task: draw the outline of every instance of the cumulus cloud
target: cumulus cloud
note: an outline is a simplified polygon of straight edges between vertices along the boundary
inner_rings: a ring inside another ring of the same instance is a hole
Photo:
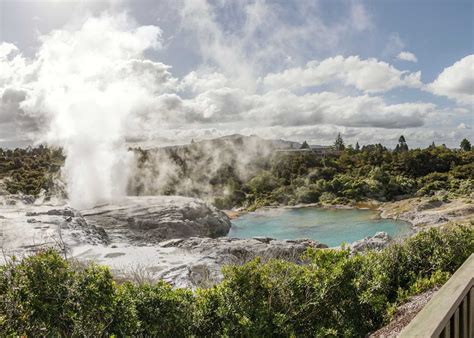
[[[412,62],[416,62],[415,63],[418,61],[416,55],[410,52],[406,51],[403,51],[399,53],[397,57],[400,60]]]
[[[326,84],[336,80],[348,86],[352,86],[359,90],[369,93],[385,92],[394,88],[403,86],[416,88],[421,86],[420,76],[420,72],[411,73],[407,71],[400,71],[389,64],[375,59],[362,60],[357,56],[351,56],[346,58],[342,56],[337,56],[320,61],[311,61],[307,63],[305,67],[301,67],[291,68],[279,73],[268,74],[262,81],[268,88],[292,88],[318,86]]]
[[[427,86],[427,90],[437,95],[445,96],[461,104],[472,105],[474,102],[474,55],[468,55],[455,63],[451,66],[444,69],[438,77],[431,83]]]
[[[263,126],[271,126],[275,125],[286,126],[312,125],[328,123],[343,126],[367,126],[389,128],[418,127],[424,124],[425,119],[428,115],[437,112],[434,104],[421,102],[413,103],[387,104],[383,98],[366,95],[356,96],[348,96],[330,92],[326,92],[298,95],[290,91],[282,89],[269,91],[262,94],[250,94],[239,88],[225,87],[206,91],[188,99],[184,99],[175,94],[160,97],[158,109],[163,117],[166,111],[166,121],[154,119],[148,115],[144,128],[156,130],[166,122],[169,126],[192,123],[208,124],[227,123],[257,124]]]

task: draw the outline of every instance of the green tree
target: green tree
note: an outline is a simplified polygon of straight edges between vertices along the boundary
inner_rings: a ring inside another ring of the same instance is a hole
[[[460,146],[460,148],[465,151],[470,151],[471,149],[471,143],[465,138],[461,141]]]
[[[358,142],[356,142],[355,149],[358,153],[360,150],[360,146]]]
[[[404,136],[402,134],[399,138],[398,143],[395,149],[395,152],[405,152],[409,150],[409,149]]]
[[[306,141],[304,141],[301,146],[300,149],[309,149],[310,147]]]
[[[335,141],[334,147],[336,148],[334,149],[341,151],[345,149],[345,145],[340,133],[338,133],[338,135]]]

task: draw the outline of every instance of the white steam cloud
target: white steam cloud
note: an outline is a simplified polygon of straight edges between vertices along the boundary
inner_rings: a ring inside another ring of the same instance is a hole
[[[35,80],[28,83],[27,99],[21,104],[21,108],[32,115],[42,114],[49,120],[46,141],[64,147],[67,156],[64,170],[67,178],[70,202],[76,207],[85,208],[126,194],[129,155],[125,145],[125,128],[134,112],[143,110],[156,94],[165,89],[162,85],[169,78],[168,67],[160,63],[154,63],[143,58],[143,54],[146,50],[160,48],[161,30],[155,26],[136,26],[124,15],[112,17],[105,15],[98,18],[90,18],[78,29],[70,31],[66,30],[58,30],[41,37],[42,44],[36,57],[31,64],[34,69]]]

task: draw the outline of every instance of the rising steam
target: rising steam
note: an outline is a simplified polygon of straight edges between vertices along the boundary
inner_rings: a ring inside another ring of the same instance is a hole
[[[155,26],[137,26],[131,23],[126,15],[112,17],[104,15],[102,17],[89,19],[76,29],[54,31],[47,35],[41,37],[42,44],[35,60],[31,61],[31,75],[35,77],[28,90],[27,100],[23,102],[22,108],[32,115],[40,115],[48,121],[45,140],[49,143],[58,145],[63,147],[67,156],[64,171],[68,186],[70,203],[77,208],[85,208],[122,196],[126,193],[126,188],[130,156],[125,145],[125,126],[129,127],[138,112],[147,109],[156,94],[163,91],[170,76],[165,65],[144,59],[144,51],[160,48],[161,30]]]

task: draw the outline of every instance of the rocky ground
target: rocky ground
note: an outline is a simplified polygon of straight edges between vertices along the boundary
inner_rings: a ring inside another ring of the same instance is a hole
[[[87,220],[88,224],[99,226],[105,230],[112,241],[118,241],[125,240],[130,243],[140,245],[144,243],[156,243],[167,239],[178,238],[184,238],[196,236],[213,238],[226,235],[229,231],[231,226],[230,219],[221,211],[199,199],[176,196],[137,196],[133,197],[126,197],[114,203],[96,207],[89,210],[81,210],[82,216]]]
[[[420,197],[401,200],[401,201],[385,203],[380,206],[381,213],[381,217],[386,218],[391,218],[403,220],[411,223],[416,228],[426,226],[439,226],[450,222],[467,223],[474,221],[474,204],[472,199],[466,198],[461,198],[449,200],[441,200],[428,197]]]
[[[58,248],[67,256],[76,258],[82,261],[93,261],[110,266],[117,278],[152,281],[162,278],[179,287],[207,286],[222,279],[221,266],[228,264],[240,264],[258,256],[265,258],[282,258],[297,262],[301,254],[309,247],[323,248],[328,246],[312,240],[276,240],[269,238],[240,239],[224,237],[229,231],[231,223],[227,215],[199,199],[172,196],[128,197],[112,204],[103,205],[87,210],[74,210],[62,202],[37,200],[27,196],[0,195],[0,240],[4,258],[13,255],[21,256],[51,246]],[[472,219],[473,205],[463,201],[438,202],[422,198],[383,204],[382,216],[406,220],[416,225],[439,225],[450,221]],[[392,240],[384,233],[378,233],[374,236],[362,239],[353,243],[350,248],[353,253],[371,249],[382,249]]]
[[[109,266],[117,278],[141,281],[153,281],[163,278],[178,287],[188,287],[207,286],[222,280],[221,267],[227,264],[240,264],[258,256],[265,258],[283,258],[297,262],[302,253],[309,247],[328,247],[318,242],[310,240],[274,240],[270,238],[240,239],[224,237],[230,229],[230,220],[225,214],[197,199],[181,197],[129,197],[117,203],[100,206],[89,210],[75,210],[59,202],[36,202],[29,197],[11,196],[1,196],[0,203],[1,246],[5,259],[13,255],[22,256],[51,246],[59,249],[68,257],[72,257],[82,261],[92,261]]]

